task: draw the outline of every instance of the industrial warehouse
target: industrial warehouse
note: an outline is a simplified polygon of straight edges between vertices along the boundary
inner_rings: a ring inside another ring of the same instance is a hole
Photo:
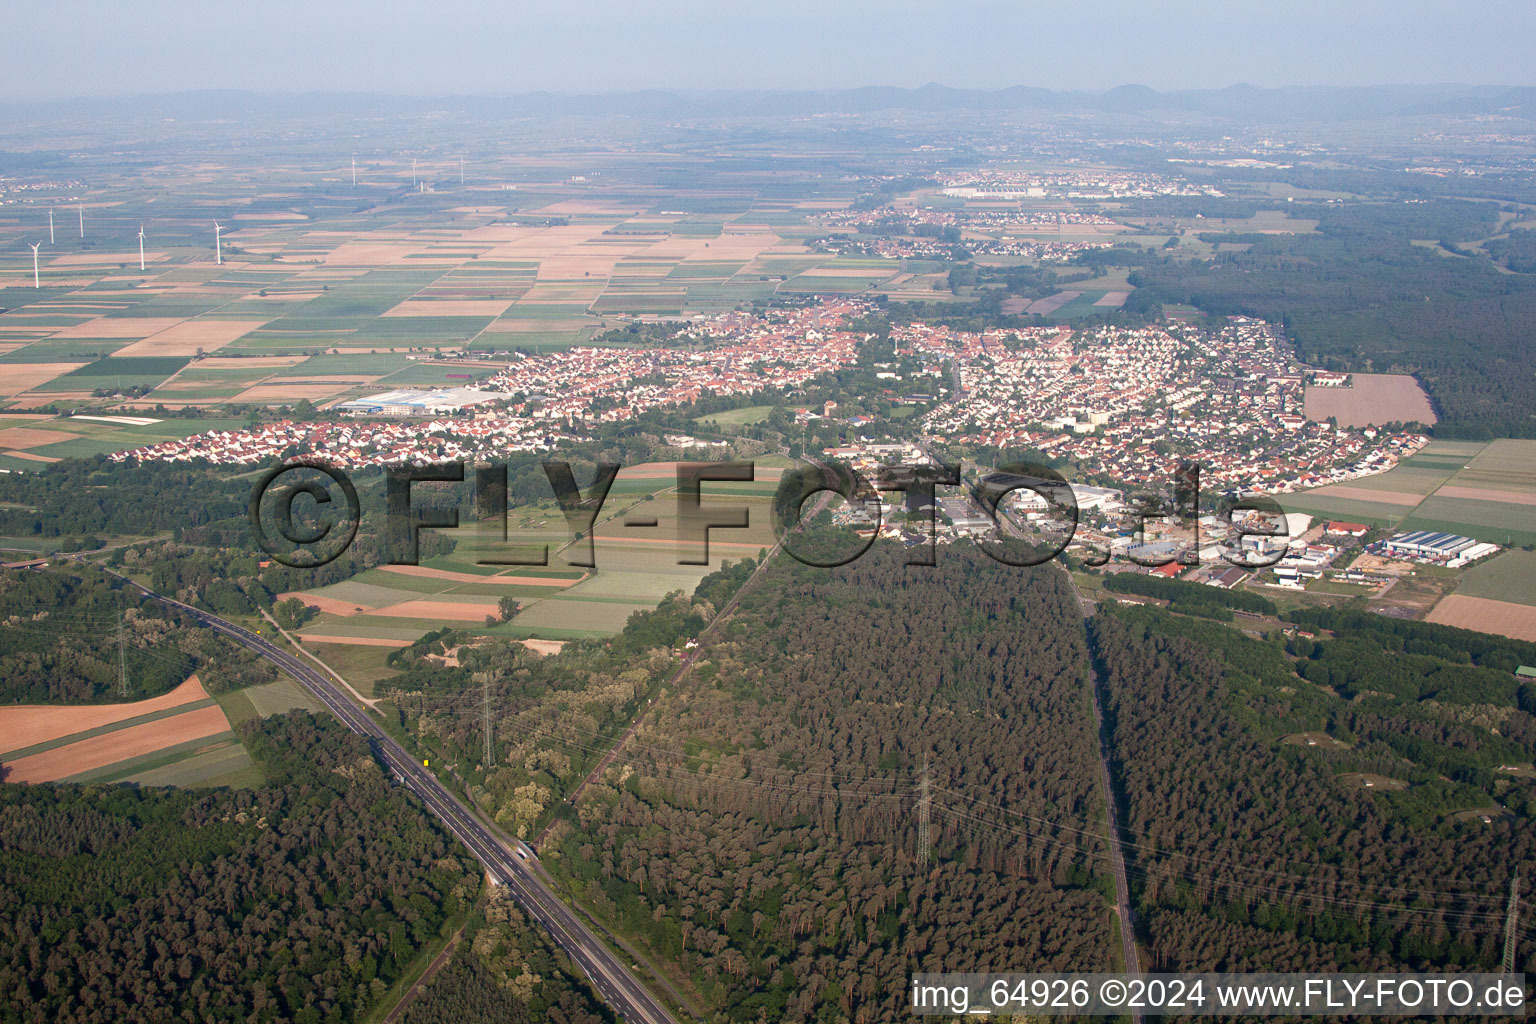
[[[1386,553],[1393,556],[1440,563],[1452,568],[1457,568],[1501,550],[1497,545],[1479,542],[1472,538],[1448,533],[1424,530],[1397,534],[1385,541],[1384,546]]]
[[[353,416],[429,416],[458,413],[475,405],[507,398],[503,393],[482,391],[471,388],[449,388],[437,390],[422,390],[404,389],[391,391],[342,403],[337,407],[343,414]]]

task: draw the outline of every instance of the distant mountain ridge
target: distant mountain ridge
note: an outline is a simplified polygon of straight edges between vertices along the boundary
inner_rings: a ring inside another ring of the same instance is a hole
[[[538,92],[503,96],[471,95],[416,97],[341,92],[269,93],[230,90],[0,104],[0,111],[28,116],[126,113],[191,119],[232,117],[244,114],[299,115],[335,112],[382,115],[448,110],[489,117],[522,116],[753,117],[873,114],[884,111],[1014,111],[1025,113],[1181,114],[1260,122],[1331,121],[1381,117],[1503,115],[1536,119],[1536,88],[1467,85],[1268,88],[1239,84],[1220,89],[1162,91],[1130,83],[1099,93],[1016,86],[995,90],[962,89],[931,83],[914,89],[880,86],[836,90],[687,92],[653,89],[619,93],[569,94]]]

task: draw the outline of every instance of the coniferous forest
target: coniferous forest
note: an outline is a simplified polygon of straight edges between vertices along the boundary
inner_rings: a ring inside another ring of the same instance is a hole
[[[880,547],[849,566],[827,571],[780,559],[751,590],[682,687],[658,700],[627,752],[583,797],[578,822],[556,826],[542,855],[584,901],[678,969],[707,1011],[728,1020],[905,1019],[904,980],[913,970],[1105,970],[1116,962],[1101,835],[1090,828],[1057,833],[1046,843],[1020,838],[1016,825],[1037,818],[1085,823],[1102,820],[1081,618],[1066,576],[1053,567],[1022,571],[996,565],[975,550],[945,552],[936,568],[908,568],[901,549]],[[927,763],[931,853],[922,854],[918,816]]]
[[[470,915],[479,923],[473,961],[454,970],[485,973],[500,1016],[479,1019],[587,1022],[607,1019],[543,934],[497,897],[478,907],[479,866],[404,790],[393,786],[364,743],[330,720],[295,714],[249,723],[241,736],[272,783],[256,790],[197,791],[106,786],[0,786],[0,1020],[54,1024],[187,1021],[349,1022],[376,1004],[425,946],[455,920]],[[442,1016],[460,1004],[448,985],[413,1010],[412,1021],[473,1020],[472,1016]]]

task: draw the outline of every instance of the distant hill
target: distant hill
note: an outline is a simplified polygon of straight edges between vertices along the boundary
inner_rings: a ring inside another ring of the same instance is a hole
[[[1133,83],[1096,93],[1016,86],[998,90],[959,89],[932,83],[913,89],[877,86],[841,90],[680,92],[661,90],[592,94],[527,93],[503,96],[408,97],[355,93],[264,93],[216,90],[119,98],[0,104],[0,113],[25,117],[148,115],[190,120],[257,115],[279,116],[335,113],[382,115],[454,110],[473,116],[633,116],[637,117],[800,116],[815,114],[866,114],[884,111],[932,112],[957,110],[1140,115],[1175,113],[1254,122],[1332,121],[1399,116],[1460,116],[1498,113],[1536,119],[1536,88],[1462,85],[1268,88],[1239,84],[1217,90],[1160,91]]]

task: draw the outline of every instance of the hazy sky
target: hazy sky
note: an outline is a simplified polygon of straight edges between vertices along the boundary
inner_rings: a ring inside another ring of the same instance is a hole
[[[280,0],[234,3],[218,0],[55,0],[7,6],[0,100],[112,95],[219,87],[288,92],[315,89],[417,94],[616,91],[646,88],[820,88],[927,83],[989,88],[1018,84],[1093,91],[1133,82],[1160,88],[1334,84],[1536,84],[1536,3],[1531,0],[1225,0],[1013,0],[774,0],[767,2],[678,0],[400,3],[387,0]]]

